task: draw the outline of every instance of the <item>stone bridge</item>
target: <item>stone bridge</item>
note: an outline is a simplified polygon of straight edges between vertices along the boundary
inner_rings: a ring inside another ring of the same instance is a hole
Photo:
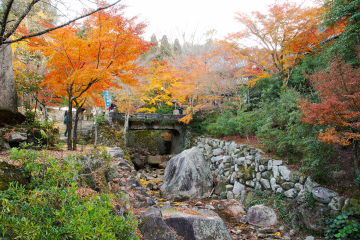
[[[130,116],[129,121],[129,126],[128,130],[168,130],[173,134],[172,140],[171,154],[176,154],[181,152],[184,139],[184,125],[177,121],[185,115],[158,114],[154,113],[138,113]],[[125,113],[110,113],[110,116],[113,122],[124,126],[125,117]]]

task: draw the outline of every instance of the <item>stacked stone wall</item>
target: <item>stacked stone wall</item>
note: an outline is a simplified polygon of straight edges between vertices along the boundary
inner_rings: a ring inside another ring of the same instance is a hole
[[[219,183],[214,192],[222,199],[238,199],[243,202],[246,198],[249,190],[258,189],[273,194],[282,194],[290,200],[294,200],[299,203],[306,203],[306,197],[310,195],[321,205],[328,208],[335,215],[341,211],[347,209],[350,203],[350,199],[343,199],[336,191],[321,187],[308,176],[298,171],[293,171],[289,170],[285,161],[265,157],[262,150],[249,145],[209,138],[200,137],[195,140],[195,145],[203,150],[204,155],[210,166],[211,171]]]

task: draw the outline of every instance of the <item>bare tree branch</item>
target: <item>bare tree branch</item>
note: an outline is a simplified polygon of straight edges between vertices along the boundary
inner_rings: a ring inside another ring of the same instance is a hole
[[[78,20],[86,17],[92,15],[92,14],[102,10],[106,9],[115,5],[121,1],[122,0],[117,0],[117,1],[109,5],[102,7],[98,8],[95,10],[75,18],[58,26],[51,28],[32,34],[31,34],[14,39],[8,39],[11,35],[12,37],[14,33],[21,22],[25,17],[26,15],[23,17],[23,14],[19,19],[17,23],[20,23],[16,25],[3,37],[2,38],[0,34],[0,46],[4,44],[8,44],[17,42],[33,37],[39,36],[54,30],[61,28],[74,22]],[[2,19],[1,24],[4,25],[0,27],[5,28],[6,28],[6,20],[4,23]],[[37,2],[41,0],[35,0],[32,2],[35,2],[32,6]],[[31,9],[31,7],[27,12],[28,8],[24,11],[28,13]],[[14,0],[10,0],[11,2]],[[4,40],[7,39],[9,40]]]

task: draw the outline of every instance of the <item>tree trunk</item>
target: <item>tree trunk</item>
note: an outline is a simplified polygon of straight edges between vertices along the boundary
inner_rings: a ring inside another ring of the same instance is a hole
[[[359,140],[354,140],[353,143],[354,159],[355,168],[358,169],[359,169],[359,159],[358,148],[358,144]]]
[[[79,118],[78,118],[80,111],[78,111],[82,108],[81,107],[77,107],[76,112],[74,126],[73,142],[73,150],[77,150],[77,132],[78,122]]]
[[[97,130],[98,126],[96,122],[95,124],[95,134],[94,132],[95,136],[94,145],[96,148],[97,144]],[[96,119],[97,121],[97,118]]]
[[[39,105],[42,110],[44,117],[44,118],[46,122],[48,118],[47,117],[47,112],[45,104],[44,106],[39,100]]]
[[[36,118],[37,107],[38,103],[37,99],[35,97],[35,110],[34,117],[33,121],[35,122]]]
[[[68,115],[68,139],[67,137],[68,150],[72,150],[72,99],[70,95],[69,97],[69,101],[68,108],[69,106]]]
[[[17,112],[17,95],[12,63],[12,50],[11,45],[5,44],[0,46],[0,102],[0,108],[7,108]]]
[[[124,130],[123,132],[124,142],[125,147],[127,144],[127,135],[126,137],[128,127],[129,125],[129,120],[130,112],[128,111],[129,112],[125,113]]]
[[[97,122],[98,118],[98,114],[96,108],[94,108],[95,110],[95,129],[94,136],[95,134],[94,147],[98,146],[97,145],[97,134],[98,126]]]

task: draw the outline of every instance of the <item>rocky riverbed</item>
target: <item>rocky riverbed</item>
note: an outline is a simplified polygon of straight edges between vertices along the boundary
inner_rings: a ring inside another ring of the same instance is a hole
[[[198,182],[209,172],[208,166],[201,163],[203,159],[196,149],[189,149],[171,159],[164,170],[161,164],[154,167],[145,163],[143,169],[135,170],[134,164],[124,159],[122,149],[115,148],[110,150],[111,158],[105,161],[97,154],[93,153],[81,156],[80,160],[82,169],[80,174],[84,176],[80,182],[78,194],[84,197],[104,191],[109,191],[116,196],[120,196],[123,202],[117,202],[114,206],[115,213],[126,217],[129,211],[136,216],[143,239],[306,239],[299,232],[291,228],[278,217],[278,213],[269,206],[252,204],[249,208],[245,208],[241,200],[236,198],[230,199],[221,197],[221,192],[227,190],[225,184],[220,190],[217,182],[211,180],[211,184],[203,184],[202,188],[207,188],[206,192],[200,189]],[[187,189],[199,189],[199,193],[202,197],[196,197],[196,191],[190,191],[192,195],[187,195]],[[173,184],[172,180],[178,188],[180,187],[179,191],[171,192]],[[178,201],[179,197],[188,197],[187,200]],[[167,200],[166,196],[173,196]],[[170,186],[169,190],[164,186]]]
[[[276,223],[269,227],[260,227],[246,223],[246,213],[242,204],[239,200],[231,199],[217,199],[205,198],[182,202],[170,201],[160,196],[160,189],[164,179],[165,169],[155,168],[145,164],[145,168],[138,171],[133,171],[134,175],[138,178],[142,186],[146,188],[148,194],[152,197],[159,209],[163,212],[167,209],[173,209],[179,212],[191,214],[195,215],[200,213],[205,210],[213,211],[224,223],[232,239],[304,239],[307,237],[302,235],[298,232],[290,228],[283,222],[279,219]],[[141,216],[148,210],[142,209],[138,213],[138,218],[141,219]],[[306,238],[309,240],[312,238]]]

